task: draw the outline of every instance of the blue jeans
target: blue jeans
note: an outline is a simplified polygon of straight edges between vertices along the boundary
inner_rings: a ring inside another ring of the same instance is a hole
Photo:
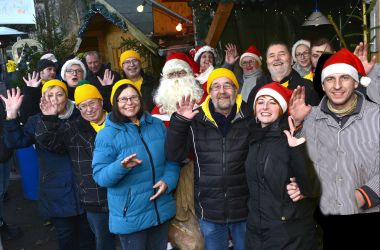
[[[244,246],[246,229],[246,222],[232,223],[231,224],[217,223],[210,222],[203,219],[199,219],[200,228],[201,232],[204,238],[205,244],[205,250],[228,250],[228,233],[230,232],[232,236],[232,240],[234,248],[234,250],[244,250]]]
[[[6,192],[8,188],[10,173],[11,164],[9,159],[7,162],[0,163],[0,226],[2,225],[3,215],[3,210],[4,204],[3,199]]]
[[[162,223],[163,224],[130,234],[118,234],[120,240],[121,246],[123,250],[131,250],[129,249],[138,250],[166,250],[167,248],[168,236],[168,232],[169,222]]]
[[[96,250],[114,250],[116,249],[115,242],[116,238],[114,234],[110,233],[109,228],[109,213],[101,213],[91,212],[87,211],[87,219],[91,229],[95,236],[96,246]]]
[[[67,217],[55,217],[51,218],[51,219],[56,230],[59,248],[61,250],[95,250],[95,238],[90,228],[85,214],[75,216]]]

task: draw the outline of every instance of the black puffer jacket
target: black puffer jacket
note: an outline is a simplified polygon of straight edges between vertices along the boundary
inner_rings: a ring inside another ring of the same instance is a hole
[[[5,118],[5,111],[2,103],[0,100],[0,163],[3,163],[7,161],[11,158],[12,154],[12,150],[9,149],[5,146],[3,128],[3,121]]]
[[[248,124],[249,118],[244,115],[242,109],[238,110],[225,137],[216,126],[207,110],[203,109],[208,104],[206,103],[199,108],[199,112],[192,121],[173,113],[170,123],[167,136],[166,147],[167,158],[172,161],[182,162],[192,150],[194,157],[194,181],[195,207],[197,216],[212,222],[221,223],[233,223],[246,220],[248,212],[247,202],[248,198],[248,189],[246,181],[244,165],[248,150]]]
[[[317,249],[317,244],[315,234],[315,225],[313,221],[313,214],[317,205],[320,190],[319,182],[311,162],[308,157],[305,144],[304,143],[296,147],[289,147],[287,139],[283,131],[286,127],[286,120],[284,117],[280,122],[278,121],[264,128],[263,128],[252,119],[250,126],[250,139],[249,152],[245,165],[250,195],[249,202],[249,213],[247,225],[246,248],[251,249]],[[289,182],[290,177],[295,177],[301,191],[307,198],[297,202],[293,202],[287,193],[286,186]]]

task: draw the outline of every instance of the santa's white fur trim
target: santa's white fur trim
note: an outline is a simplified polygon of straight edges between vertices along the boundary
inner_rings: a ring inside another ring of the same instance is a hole
[[[260,66],[262,63],[262,58],[253,53],[245,52],[247,53],[244,53],[241,55],[239,63],[240,67],[242,67],[242,60],[243,58],[248,56],[253,57],[257,62],[258,60]]]
[[[287,103],[281,94],[280,94],[276,91],[272,89],[268,88],[264,88],[260,90],[259,90],[256,95],[254,102],[254,107],[252,108],[255,108],[256,103],[257,99],[261,96],[270,96],[274,98],[280,105],[284,114],[287,109]]]
[[[164,66],[162,70],[162,72],[163,76],[167,76],[170,73],[177,72],[183,70],[184,70],[188,73],[194,74],[189,64],[186,62],[182,60],[178,59],[172,59],[168,61],[167,61]]]
[[[194,57],[194,61],[197,61],[201,55],[202,53],[206,52],[210,52],[214,55],[214,59],[216,59],[216,54],[215,49],[214,49],[211,47],[207,45],[206,45],[202,47],[195,53]]]
[[[352,66],[348,64],[342,63],[335,63],[337,64],[332,64],[326,67],[322,70],[321,77],[321,81],[323,84],[324,79],[330,75],[339,73],[340,74],[347,74],[351,76],[355,81],[359,82],[359,79],[357,69]]]

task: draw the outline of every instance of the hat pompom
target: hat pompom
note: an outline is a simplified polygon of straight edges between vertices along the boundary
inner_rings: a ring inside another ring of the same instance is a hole
[[[360,83],[360,84],[364,86],[364,87],[368,87],[371,82],[371,79],[369,77],[363,76],[362,78],[361,76]]]

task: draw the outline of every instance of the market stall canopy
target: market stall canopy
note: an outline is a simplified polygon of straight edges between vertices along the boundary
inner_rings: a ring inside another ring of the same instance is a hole
[[[6,27],[0,27],[0,36],[12,36],[23,35],[27,33],[23,32],[10,28]]]

